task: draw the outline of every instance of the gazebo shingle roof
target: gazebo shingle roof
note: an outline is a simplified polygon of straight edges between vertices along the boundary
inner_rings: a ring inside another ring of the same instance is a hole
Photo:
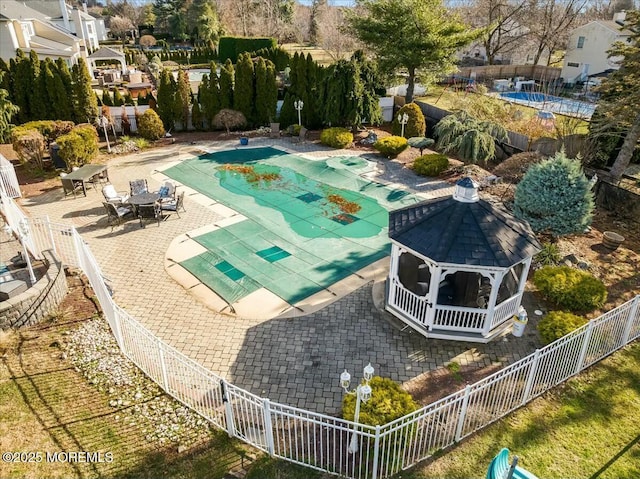
[[[540,250],[540,246],[528,224],[516,218],[504,210],[484,200],[467,203],[449,198],[433,200],[390,212],[389,221],[389,234],[390,238],[422,255],[440,263],[461,264],[507,268],[535,254]]]

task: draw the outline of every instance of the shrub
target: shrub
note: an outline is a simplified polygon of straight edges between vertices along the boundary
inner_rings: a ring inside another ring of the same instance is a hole
[[[13,129],[11,136],[13,148],[22,163],[29,163],[34,167],[40,169],[44,167],[43,161],[46,148],[46,144],[44,136],[38,130],[32,129],[23,129],[19,127]]]
[[[556,265],[561,261],[561,256],[557,245],[553,243],[547,242],[542,244],[542,250],[533,258],[540,264],[545,265]]]
[[[320,137],[320,142],[325,145],[335,148],[346,148],[352,144],[353,140],[353,135],[348,129],[344,128],[336,127],[332,127],[334,128],[329,128],[322,131]]]
[[[557,304],[561,308],[576,312],[587,312],[602,306],[606,302],[607,292],[604,284],[590,273],[565,266],[546,266],[535,272],[533,279],[535,285],[545,297]]]
[[[57,143],[60,147],[59,154],[69,167],[81,166],[88,162],[95,157],[98,151],[98,136],[94,127],[88,124],[84,124],[76,127],[70,132],[57,138]]]
[[[70,132],[75,126],[72,121],[58,120],[39,120],[25,123],[12,129],[12,133],[23,133],[30,130],[36,130],[48,141],[54,141],[58,136]]]
[[[142,137],[148,140],[156,140],[163,137],[165,133],[165,130],[162,121],[158,115],[153,109],[149,108],[138,118],[138,134]]]
[[[448,168],[449,164],[448,156],[444,155],[435,153],[437,154],[429,154],[418,157],[413,163],[412,168],[416,173],[423,176],[436,177]]]
[[[242,112],[234,110],[228,109],[223,109],[214,116],[213,121],[214,126],[218,128],[225,128],[228,135],[231,129],[237,129],[246,125],[246,119]]]
[[[402,127],[398,120],[398,116],[399,116],[405,113],[408,115],[408,121],[404,128],[404,135],[406,138],[415,137],[424,137],[426,132],[426,124],[424,115],[421,109],[417,104],[412,102],[407,104],[400,108],[392,123],[392,133],[397,136],[401,134],[402,130]]]
[[[529,222],[533,230],[537,232],[548,232],[556,236],[582,232],[591,224],[594,207],[594,201],[588,180],[582,171],[580,161],[567,158],[564,152],[559,152],[552,158],[531,166],[517,187],[515,192],[514,211],[516,216]]]
[[[372,391],[371,399],[365,403],[361,403],[359,422],[363,424],[372,425],[383,425],[393,420],[404,416],[416,410],[418,406],[413,400],[410,394],[400,388],[400,386],[390,379],[376,376],[371,379],[370,384]],[[345,395],[342,403],[343,418],[347,420],[353,421],[354,417],[356,399],[354,395]]]
[[[402,137],[396,136],[391,136],[389,137],[385,137],[380,139],[374,143],[373,147],[382,154],[387,157],[394,158],[398,155],[408,147],[407,139]]]
[[[523,177],[531,165],[541,162],[545,157],[540,153],[536,151],[528,151],[513,155],[505,160],[493,169],[492,173],[507,182],[513,183],[517,183],[522,180]]]
[[[287,130],[286,130],[289,135],[295,136],[299,136],[301,128],[301,125],[297,124],[292,124],[287,127]]]
[[[548,344],[566,335],[582,326],[588,322],[586,318],[572,314],[572,313],[560,311],[551,311],[540,321],[537,327],[542,339],[545,344]]]

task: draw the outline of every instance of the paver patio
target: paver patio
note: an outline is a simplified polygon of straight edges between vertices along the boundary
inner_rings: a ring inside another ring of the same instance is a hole
[[[404,383],[453,360],[463,364],[486,366],[497,363],[506,365],[528,355],[539,345],[532,327],[522,338],[510,337],[485,345],[426,339],[417,333],[396,328],[374,304],[370,285],[362,287],[311,315],[262,320],[226,315],[209,309],[170,277],[164,267],[165,254],[172,240],[178,236],[221,220],[221,207],[201,196],[185,198],[186,211],[179,219],[175,214],[158,226],[151,222],[141,229],[138,221],[132,220],[112,230],[107,224],[100,191],[88,191],[87,197],[64,197],[60,188],[20,201],[31,216],[48,215],[52,221],[74,225],[90,247],[114,290],[116,302],[159,337],[185,354],[236,385],[272,400],[328,414],[339,412],[343,393],[338,380],[340,372],[347,368],[358,378],[365,364],[371,362],[379,375]],[[109,176],[118,191],[128,191],[128,180],[146,177],[152,190],[160,188],[157,171],[170,163],[208,151],[238,147],[235,141],[213,143],[181,144],[111,159],[109,163]],[[418,177],[398,163],[377,158],[380,167],[376,179],[433,197],[451,194],[453,189],[450,184]],[[348,150],[331,150],[313,143],[291,144],[287,139],[251,138],[251,146],[278,146],[314,157],[354,154]]]

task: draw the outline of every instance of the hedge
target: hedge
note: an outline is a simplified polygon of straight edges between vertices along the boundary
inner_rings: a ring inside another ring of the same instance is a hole
[[[228,37],[221,37],[219,42],[218,49],[219,62],[224,63],[228,58],[235,64],[239,55],[245,52],[254,52],[262,49],[277,48],[277,42],[275,38],[267,37],[255,37],[251,38],[243,37]]]

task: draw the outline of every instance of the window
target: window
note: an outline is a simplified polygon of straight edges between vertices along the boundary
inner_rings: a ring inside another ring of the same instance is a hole
[[[23,32],[24,35],[27,39],[35,35],[34,29],[32,23],[21,23],[21,28]]]
[[[582,49],[584,45],[585,41],[585,37],[583,36],[579,36],[578,38],[577,47],[578,49]]]
[[[578,63],[573,62],[569,62],[567,63],[568,67],[576,67],[576,68],[580,66],[580,64]]]

